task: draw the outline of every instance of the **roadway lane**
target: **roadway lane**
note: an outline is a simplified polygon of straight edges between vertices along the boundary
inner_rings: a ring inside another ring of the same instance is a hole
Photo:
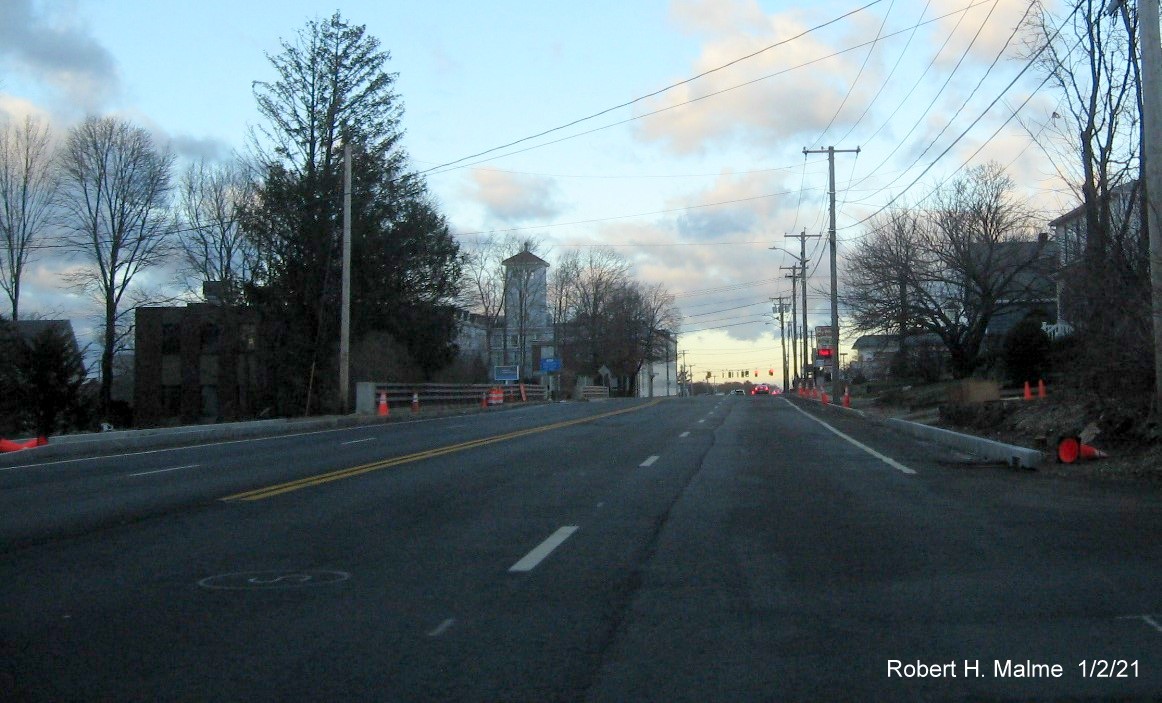
[[[609,405],[572,403],[532,405],[498,412],[427,419],[411,422],[348,428],[88,458],[38,462],[33,454],[12,458],[23,462],[0,468],[0,544],[18,546],[91,531],[102,526],[134,521],[200,504],[210,496],[224,495],[407,455],[437,447],[448,446],[579,419],[610,411]]]
[[[4,601],[12,606],[1,626],[14,692],[40,701],[79,698],[138,699],[331,699],[352,693],[359,698],[430,699],[440,690],[502,692],[521,679],[530,691],[549,690],[563,680],[581,682],[596,664],[573,661],[574,638],[560,639],[559,652],[534,676],[516,675],[551,651],[535,644],[555,639],[544,623],[535,637],[511,620],[540,621],[533,613],[555,601],[526,595],[545,586],[535,575],[555,554],[531,572],[511,573],[507,570],[563,525],[584,527],[562,547],[587,544],[584,535],[605,508],[623,512],[625,500],[640,501],[653,513],[663,513],[683,480],[681,475],[658,476],[639,465],[681,439],[679,428],[697,427],[705,403],[666,402],[661,406],[618,402],[591,404],[587,414],[637,407],[635,412],[501,442],[254,501],[207,501],[131,523],[10,553],[2,577]],[[609,631],[609,611],[580,609],[577,624],[585,640]],[[458,678],[437,665],[445,656],[472,663]],[[638,497],[620,485],[647,479],[652,494]],[[605,597],[572,585],[573,597],[587,604]],[[616,548],[631,562],[642,533]],[[428,447],[442,446],[447,433],[433,432]],[[513,649],[492,645],[508,633],[514,637]],[[651,526],[658,520],[648,514],[633,517]],[[582,645],[595,657],[600,646]]]
[[[794,403],[891,461],[887,464],[781,401],[730,416],[668,524],[588,700],[1051,700],[1157,700],[1162,693],[1162,595],[1162,505],[1157,488],[1098,486],[1042,479],[1030,474],[976,464],[936,446],[910,440],[848,415],[820,411],[817,403]],[[1085,678],[1079,665],[1097,659],[1134,661],[1130,678]],[[997,661],[1004,672],[1008,662],[1061,665],[1061,678],[997,676]],[[904,677],[919,663],[939,666],[945,677]]]
[[[487,443],[515,425],[418,429],[389,454],[353,433],[288,469],[284,453],[246,446],[247,480],[180,480],[189,496],[124,525],[108,523],[7,551],[0,570],[0,698],[20,700],[594,700],[977,699],[1074,695],[1153,698],[1162,691],[1159,587],[1162,507],[1157,491],[1056,482],[1002,469],[965,465],[962,457],[849,417],[820,416],[847,440],[780,398],[671,399],[630,412]],[[227,500],[236,491],[286,483],[383,458],[473,441],[477,444],[396,466]],[[1063,679],[997,679],[993,659],[1060,663]],[[1136,679],[1081,679],[1077,663],[1103,657],[1138,661]],[[960,662],[958,678],[928,679],[888,677],[894,658],[903,664]],[[979,661],[982,677],[963,678],[965,660]],[[576,419],[566,405],[557,420]],[[610,402],[599,411],[632,407]]]

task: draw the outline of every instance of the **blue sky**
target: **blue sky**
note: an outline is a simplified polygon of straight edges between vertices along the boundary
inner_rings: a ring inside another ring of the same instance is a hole
[[[769,246],[797,247],[786,232],[825,232],[826,157],[802,154],[805,147],[861,148],[837,157],[840,258],[863,230],[858,222],[897,197],[916,202],[964,164],[998,160],[1049,218],[1074,201],[1028,133],[1051,129],[1056,96],[1035,89],[1041,78],[1031,71],[1004,92],[1025,65],[1008,39],[1028,4],[1023,0],[912,0],[794,2],[747,0],[634,0],[547,3],[509,0],[486,2],[345,2],[338,8],[350,22],[364,24],[389,52],[404,106],[405,145],[418,169],[428,169],[618,106],[771,46],[763,52],[686,84],[519,147],[573,137],[511,155],[506,149],[429,174],[429,184],[462,240],[469,243],[482,232],[510,229],[539,241],[547,259],[575,247],[612,244],[632,261],[640,280],[667,284],[687,316],[680,342],[696,372],[782,367],[767,298],[791,292],[780,268],[792,260]],[[225,158],[244,145],[249,127],[258,121],[250,83],[274,76],[266,56],[310,20],[327,16],[336,8],[302,0],[166,2],[134,0],[0,0],[0,119],[37,113],[62,131],[88,113],[121,115],[147,127],[184,158]],[[90,328],[91,305],[66,291],[59,276],[77,262],[42,256],[30,276],[22,309],[73,318],[82,330]],[[811,241],[811,325],[828,323],[826,250]],[[998,128],[1032,94],[1007,127]]]

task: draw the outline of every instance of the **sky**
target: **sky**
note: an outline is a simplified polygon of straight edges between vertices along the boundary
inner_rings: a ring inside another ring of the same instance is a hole
[[[865,220],[887,206],[924,203],[938,185],[971,166],[996,160],[1048,220],[1077,204],[1035,138],[1047,140],[1059,101],[1023,57],[1019,25],[1029,0],[632,0],[544,1],[370,0],[339,3],[344,19],[363,26],[388,51],[404,113],[404,146],[465,246],[492,231],[534,240],[547,262],[571,250],[610,245],[629,260],[638,281],[665,284],[684,315],[678,344],[696,379],[747,369],[781,383],[780,329],[769,299],[792,293],[787,270],[799,245],[789,234],[824,235],[807,239],[809,327],[830,324],[826,154],[806,153],[835,146],[838,269],[868,228]],[[275,78],[269,59],[310,20],[326,18],[337,8],[308,1],[0,0],[0,120],[41,116],[60,134],[89,114],[119,116],[147,128],[184,163],[196,158],[229,159],[259,122],[251,83]],[[48,251],[30,265],[22,292],[21,312],[72,319],[82,342],[95,339],[96,305],[67,288],[62,275],[83,263]],[[842,328],[839,349],[847,354],[857,335]]]

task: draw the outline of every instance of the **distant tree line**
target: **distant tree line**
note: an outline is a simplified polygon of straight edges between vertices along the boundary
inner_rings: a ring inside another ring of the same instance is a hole
[[[626,394],[635,395],[638,374],[646,363],[671,361],[667,337],[678,332],[681,318],[674,296],[661,284],[646,284],[633,279],[631,263],[610,247],[596,247],[580,250],[571,250],[551,261],[546,290],[538,293],[546,296],[552,329],[552,344],[569,380],[579,374],[595,377],[603,365],[616,377],[629,379],[629,386],[622,389]],[[502,262],[525,248],[536,252],[536,241],[492,234],[480,238],[464,250],[463,305],[480,313],[489,329],[493,329],[508,315],[518,320],[510,326],[519,338],[522,310],[505,310],[508,290],[516,292],[512,300],[523,300],[522,290],[529,282],[506,272]],[[492,348],[486,348],[485,355],[491,357]]]

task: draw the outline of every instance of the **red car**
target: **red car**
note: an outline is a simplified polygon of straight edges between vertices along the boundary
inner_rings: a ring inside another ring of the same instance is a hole
[[[753,387],[751,391],[751,395],[771,394],[771,387],[767,384],[758,384]]]

